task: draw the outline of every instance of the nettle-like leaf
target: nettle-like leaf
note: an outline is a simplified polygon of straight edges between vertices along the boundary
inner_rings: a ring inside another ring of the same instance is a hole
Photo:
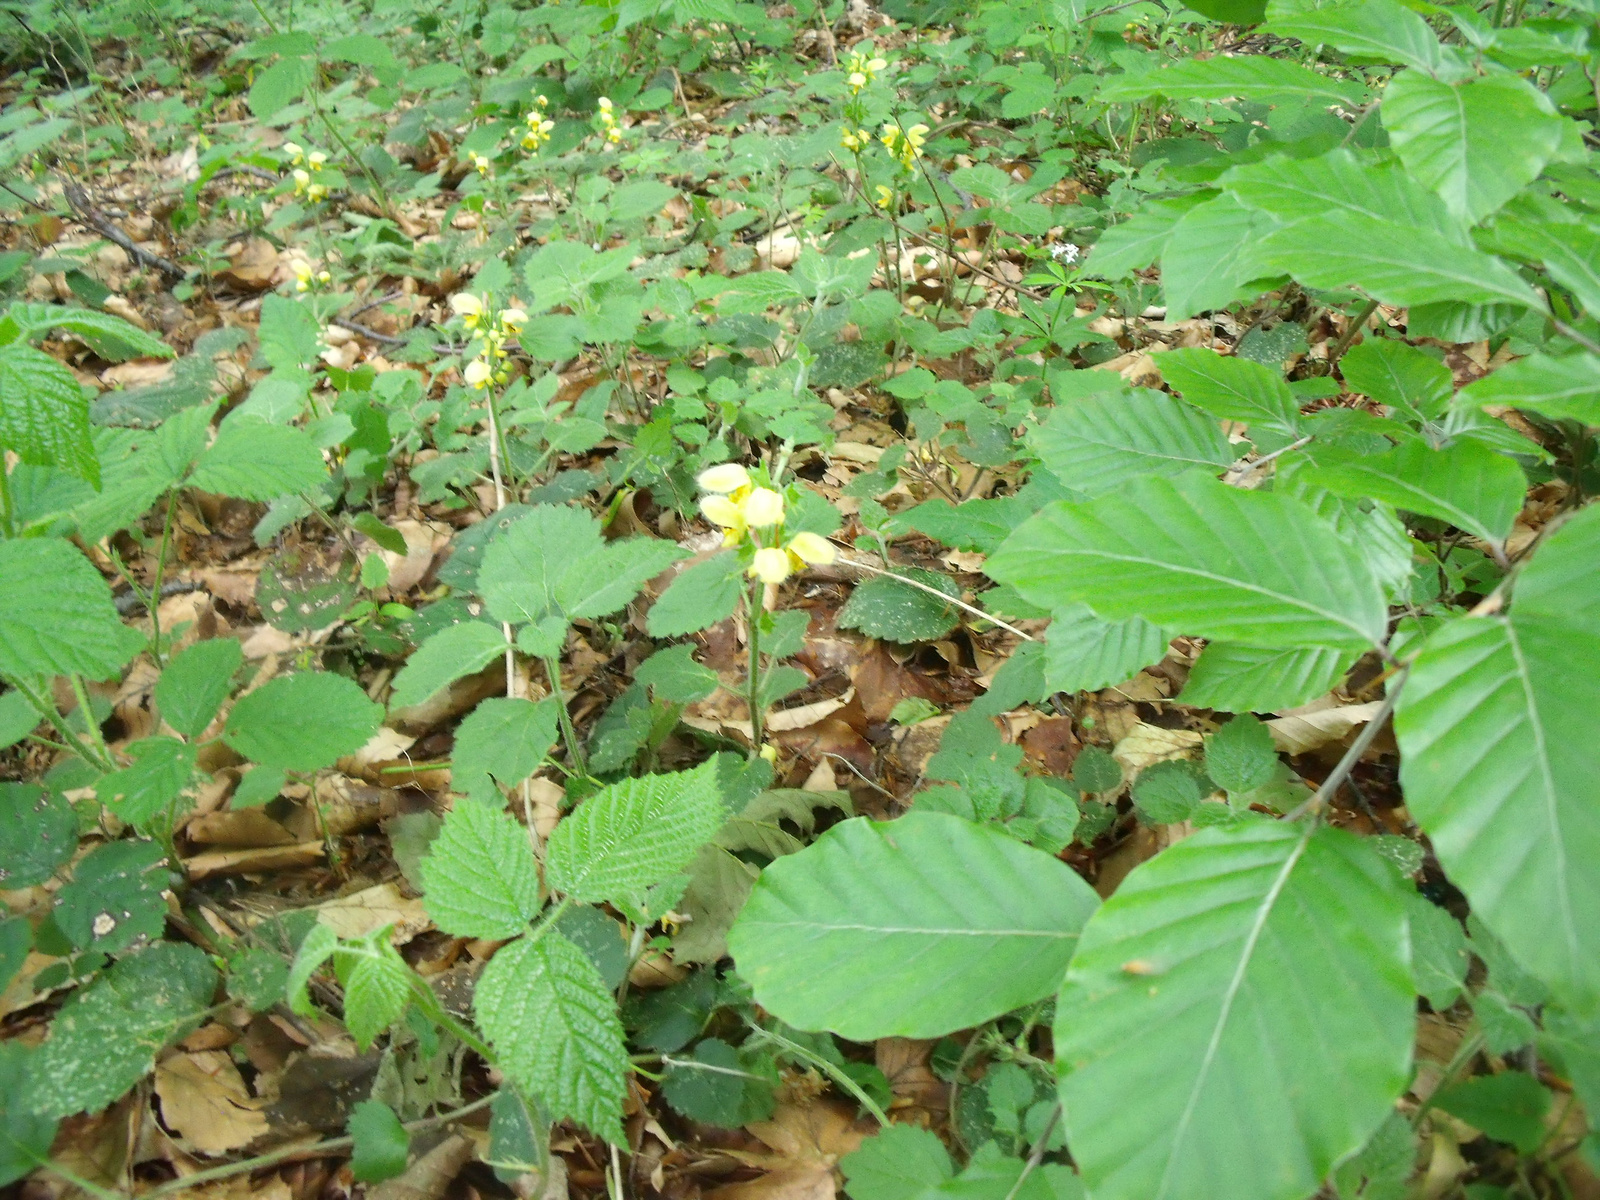
[[[1382,592],[1360,554],[1300,503],[1282,495],[1233,489],[1206,477],[1188,476],[1175,481],[1149,477],[1133,480],[1120,492],[1085,503],[1055,502],[1019,528],[984,568],[993,577],[1016,588],[1023,598],[1052,609],[1078,601],[1109,621],[1138,616],[1165,629],[1261,646],[1294,647],[1321,644],[1351,648],[1379,644],[1385,635],[1386,609]]]
[[[498,939],[510,938],[527,931],[529,922],[542,908],[538,871],[527,832],[495,803],[470,799],[457,805],[445,818],[443,827],[422,864],[424,902],[430,916],[441,929],[456,936]]]
[[[1135,869],[1086,925],[1057,1002],[1055,1040],[1068,1140],[1087,1188],[1098,1200],[1225,1195],[1245,1200],[1297,1200],[1314,1192],[1335,1162],[1358,1149],[1383,1120],[1407,1082],[1415,1028],[1403,889],[1396,874],[1356,837],[1330,828],[1252,820],[1233,827],[1202,830]]]
[[[0,346],[0,444],[15,452],[25,462],[58,466],[98,486],[101,474],[90,433],[88,402],[75,377],[59,361],[21,342]]]
[[[501,627],[482,621],[464,621],[441,630],[424,641],[411,656],[396,677],[390,700],[391,707],[399,709],[422,703],[457,679],[474,674],[505,654],[508,647]]]
[[[101,491],[73,506],[71,512],[85,541],[97,541],[137,522],[162,495],[181,482],[193,461],[204,451],[214,406],[207,404],[175,414],[153,430],[96,430],[94,440],[101,463]]]
[[[34,886],[45,882],[71,857],[77,846],[78,834],[77,819],[71,804],[57,793],[33,784],[0,782],[0,886],[9,891]]]
[[[904,643],[937,639],[950,632],[959,622],[959,610],[932,594],[889,575],[878,575],[856,585],[846,603],[839,611],[835,622],[839,627],[857,629],[869,636]],[[902,567],[897,573],[941,592],[953,599],[960,599],[958,585],[946,575],[930,570]]]
[[[342,947],[334,954],[335,969],[344,991],[344,1023],[359,1049],[364,1050],[402,1017],[411,1000],[413,972],[388,942],[386,929],[352,946]]]
[[[1521,508],[1528,481],[1515,461],[1472,439],[1460,438],[1446,448],[1435,449],[1420,441],[1407,442],[1383,454],[1350,459],[1336,458],[1307,472],[1308,480],[1338,495],[1352,499],[1369,498],[1389,503],[1398,508],[1441,519],[1500,548]]]
[[[1057,407],[1031,435],[1032,444],[1044,466],[1067,486],[1092,496],[1120,487],[1128,478],[1143,474],[1174,476],[1195,468],[1217,473],[1238,457],[1217,424],[1163,393],[1145,389],[1090,397]]]
[[[281,497],[317,490],[329,477],[319,449],[308,433],[294,427],[233,418],[223,423],[213,444],[202,454],[187,482],[198,490],[254,501],[269,501]]]
[[[477,1022],[497,1051],[499,1068],[516,1084],[537,1096],[556,1120],[568,1116],[614,1144],[622,1144],[621,1107],[629,1066],[622,1027],[613,996],[588,956],[560,934],[550,929],[537,938],[521,938],[498,951],[484,971],[473,994]]]
[[[112,809],[122,821],[144,830],[158,817],[168,812],[194,774],[198,748],[173,738],[151,737],[130,744],[126,750],[135,760],[129,766],[100,778],[95,785],[97,798]]]
[[[1578,1010],[1600,1002],[1600,877],[1590,866],[1600,854],[1600,779],[1592,765],[1593,718],[1600,700],[1600,627],[1540,612],[1536,601],[1533,613],[1516,606],[1508,619],[1462,618],[1432,636],[1413,665],[1396,709],[1395,728],[1402,752],[1401,777],[1408,804],[1451,878],[1466,893],[1475,913],[1505,944],[1522,965]]]
[[[175,352],[159,339],[119,317],[97,310],[38,303],[18,303],[10,306],[6,315],[17,323],[24,337],[32,338],[56,329],[64,330],[84,342],[101,357],[118,362],[139,357],[172,358]]]
[[[713,760],[691,771],[630,779],[608,786],[583,801],[552,833],[547,847],[546,878],[551,890],[573,899],[594,902],[637,901],[648,888],[681,871],[724,822],[725,813]]]
[[[1063,863],[996,830],[946,814],[914,812],[887,824],[859,817],[833,827],[809,848],[768,865],[728,937],[730,950],[761,1005],[797,1029],[826,1029],[860,1042],[886,1036],[935,1037],[981,1023],[1049,994],[1076,945],[1078,933],[1099,901],[1090,887]]]
[[[743,590],[742,567],[736,553],[725,551],[685,569],[676,577],[652,606],[647,618],[647,631],[654,637],[675,637],[705,629],[733,614]]]
[[[643,537],[604,542],[599,521],[580,508],[539,504],[488,545],[478,577],[478,588],[496,618],[519,625],[555,615],[569,619],[606,616],[630,602],[646,581],[687,553],[673,543]]]
[[[82,1111],[97,1112],[122,1095],[150,1070],[159,1051],[196,1028],[210,1002],[219,977],[206,954],[197,947],[164,942],[121,960],[91,985],[74,993],[53,1020],[49,1036],[30,1063],[30,1077],[22,1095],[24,1108],[47,1115],[66,1116]]]
[[[298,771],[314,771],[331,765],[339,758],[359,750],[376,731],[383,716],[382,707],[370,701],[360,687],[350,679],[327,672],[304,672],[275,678],[240,698],[229,715],[222,739],[236,751],[262,766]]]
[[[163,720],[180,734],[190,738],[198,737],[209,725],[232,690],[232,678],[243,663],[241,643],[231,638],[217,638],[196,643],[182,651],[170,660],[156,685],[154,697]]]
[[[518,697],[497,697],[482,701],[457,728],[452,756],[452,783],[455,789],[476,798],[493,799],[495,782],[510,789],[525,780],[537,769],[558,740],[560,699],[552,696],[537,702]]]
[[[0,542],[0,673],[17,679],[74,672],[95,680],[114,677],[144,642],[142,637],[121,623],[113,604],[110,588],[97,570],[74,546],[64,540],[39,538]]]

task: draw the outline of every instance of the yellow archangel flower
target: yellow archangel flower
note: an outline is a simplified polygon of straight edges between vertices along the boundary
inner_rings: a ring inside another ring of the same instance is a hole
[[[837,549],[824,538],[812,532],[802,532],[795,535],[784,547],[763,548],[756,552],[748,574],[766,583],[781,583],[793,573],[802,569],[807,565],[827,565],[837,560]]]
[[[852,130],[846,126],[841,137],[841,143],[844,148],[854,153],[858,153],[871,144],[872,138],[871,134],[863,129]]]
[[[493,371],[489,363],[480,358],[474,360],[467,365],[463,373],[464,380],[475,390],[481,390],[487,387],[493,376]]]
[[[458,293],[451,296],[450,303],[452,311],[461,318],[464,326],[470,330],[477,328],[484,314],[484,305],[481,299],[469,293]]]
[[[853,52],[846,63],[847,76],[846,81],[846,88],[852,96],[858,95],[864,88],[876,78],[877,73],[888,66],[887,61],[880,57],[872,56],[859,52]]]
[[[903,168],[908,170],[912,168],[924,145],[929,128],[924,124],[917,124],[905,129],[892,121],[884,125],[880,139],[893,156],[898,160]]]
[[[875,203],[878,208],[887,210],[892,206],[894,199],[894,194],[891,188],[884,185],[876,185],[877,196]]]
[[[469,160],[472,166],[480,176],[486,177],[490,174],[491,161],[487,156],[476,152],[469,152]]]

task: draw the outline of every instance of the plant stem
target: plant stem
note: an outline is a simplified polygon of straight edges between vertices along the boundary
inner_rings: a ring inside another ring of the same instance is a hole
[[[764,585],[758,580],[753,582],[747,594],[747,618],[749,663],[748,667],[747,696],[752,735],[752,740],[749,755],[751,761],[760,756],[764,735],[764,714],[760,699],[759,644],[760,640],[761,598]]]
[[[1048,1142],[1063,1112],[1062,1101],[1057,1100],[1039,1137],[1034,1144],[1027,1160],[1016,1181],[1008,1191],[1004,1200],[1015,1200],[1028,1178],[1039,1166],[1047,1149]]]
[[[1332,797],[1348,776],[1394,710],[1408,674],[1410,666],[1404,666],[1389,682],[1384,702],[1316,792],[1286,816],[1286,820],[1293,821],[1308,812],[1318,812]]]
[[[97,761],[96,753],[70,730],[53,702],[48,696],[37,693],[21,680],[13,680],[14,684],[36,710],[55,730],[72,751],[85,761],[107,772],[116,769],[114,764]]]
[[[1360,332],[1364,328],[1367,321],[1378,306],[1378,300],[1369,300],[1356,316],[1351,320],[1330,353],[1328,360],[1330,371]]]
[[[158,666],[164,666],[166,659],[161,647],[161,636],[159,608],[165,563],[179,491],[175,488],[170,491],[150,594],[150,599],[147,606],[152,624],[151,646]]]
[[[495,389],[491,387],[486,390],[486,405],[489,441],[489,460],[495,496],[495,509],[497,513],[506,506],[506,494],[503,483],[500,462],[500,446],[495,404]],[[513,698],[517,695],[514,644],[510,622],[502,622],[502,631],[505,642],[504,661],[507,698]]]
[[[1485,1036],[1481,1029],[1476,1031],[1462,1042],[1445,1068],[1433,1090],[1412,1115],[1411,1122],[1413,1130],[1420,1127],[1421,1121],[1431,1109],[1438,1094],[1484,1045]]]
[[[68,676],[73,692],[83,716],[88,740],[97,752],[101,761],[110,765],[108,769],[116,770],[116,762],[109,749],[93,713],[87,692],[80,675],[74,672]]]
[[[543,659],[552,694],[557,702],[557,710],[563,736],[572,765],[580,776],[588,776],[587,768],[561,687],[559,657],[552,655]]]
[[[884,1127],[888,1127],[890,1122],[881,1107],[847,1074],[834,1064],[822,1058],[803,1046],[779,1034],[750,1022],[750,1028],[757,1037],[779,1046],[792,1055],[809,1063],[824,1073],[836,1084],[848,1092]]]
[[[7,539],[14,537],[16,532],[13,503],[8,474],[4,461],[4,453],[0,450],[0,528]]]

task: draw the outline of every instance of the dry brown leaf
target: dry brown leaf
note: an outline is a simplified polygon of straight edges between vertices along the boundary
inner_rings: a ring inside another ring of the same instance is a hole
[[[853,687],[840,697],[821,700],[793,708],[773,711],[768,716],[766,728],[773,732],[785,732],[805,728],[846,707],[855,695]]]
[[[1343,741],[1353,729],[1373,719],[1383,707],[1382,702],[1374,701],[1365,704],[1347,705],[1270,719],[1266,724],[1279,750],[1292,755],[1300,755],[1327,745]]]
[[[780,1104],[769,1121],[749,1123],[748,1130],[785,1159],[832,1166],[843,1156],[857,1149],[866,1135],[857,1125],[850,1109],[841,1103],[818,1100],[807,1104]]]
[[[194,1149],[212,1155],[242,1148],[268,1131],[268,1123],[259,1102],[250,1096],[239,1073],[227,1053],[218,1049],[171,1055],[156,1066],[154,1087],[160,1100],[163,1120],[169,1128],[182,1135]]]
[[[828,1167],[817,1163],[804,1166],[775,1170],[752,1181],[730,1184],[715,1188],[706,1193],[706,1200],[835,1200],[836,1184],[833,1171]]]
[[[184,870],[189,879],[194,880],[220,875],[252,874],[292,867],[305,866],[320,860],[325,852],[325,844],[321,840],[279,847],[214,852],[194,856],[183,860]]]
[[[197,844],[247,848],[275,847],[295,842],[296,838],[282,825],[269,817],[260,807],[234,811],[212,812],[190,819],[185,828],[188,838]]]
[[[386,926],[392,925],[391,942],[401,946],[431,926],[421,900],[404,897],[394,883],[385,883],[321,904],[318,908],[320,922],[330,927],[343,939],[356,940]]]
[[[1132,779],[1147,767],[1159,762],[1174,759],[1195,757],[1202,745],[1204,739],[1200,733],[1188,730],[1174,730],[1140,722],[1115,745],[1112,754]]]
[[[400,1176],[372,1186],[367,1193],[369,1200],[440,1200],[458,1173],[473,1158],[474,1148],[471,1140],[460,1134],[451,1134],[448,1138],[412,1163]]]

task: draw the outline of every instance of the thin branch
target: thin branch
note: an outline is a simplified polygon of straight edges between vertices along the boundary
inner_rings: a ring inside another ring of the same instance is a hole
[[[887,576],[916,589],[927,593],[972,615],[1006,630],[1027,641],[1037,640],[1031,635],[997,617],[931,586],[892,571],[841,556],[838,563],[879,575]]]
[[[1409,671],[1409,665],[1401,668],[1388,685],[1386,697],[1379,711],[1373,716],[1336,766],[1313,795],[1289,813],[1285,819],[1292,822],[1309,812],[1317,812],[1329,801],[1350,774],[1361,757],[1377,736],[1395,708]]]
[[[1048,1142],[1063,1112],[1062,1102],[1057,1099],[1042,1131],[1032,1148],[1030,1155],[1016,1181],[1008,1191],[1004,1200],[1015,1200],[1028,1178],[1040,1165],[1047,1150]]]
[[[67,182],[63,186],[63,193],[78,220],[124,250],[136,266],[149,266],[174,279],[183,279],[187,274],[186,270],[170,260],[139,247],[127,234],[101,212],[93,203],[87,191],[77,183]]]

